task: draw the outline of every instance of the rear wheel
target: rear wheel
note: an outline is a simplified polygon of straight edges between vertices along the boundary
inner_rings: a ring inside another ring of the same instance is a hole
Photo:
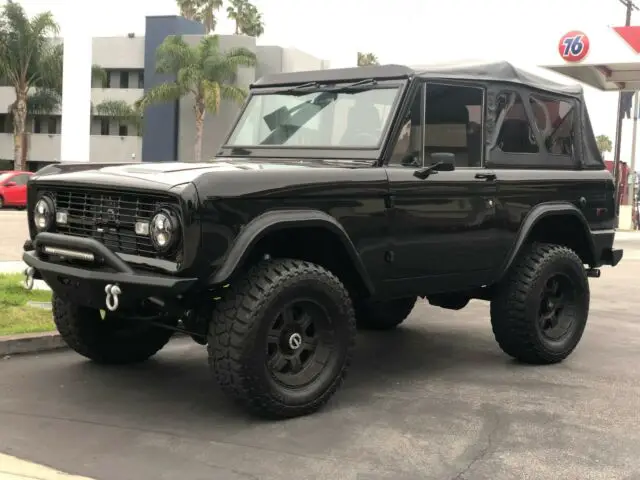
[[[580,341],[587,323],[590,299],[589,283],[582,261],[575,252],[564,246],[538,243],[530,246],[521,256],[491,303],[491,321],[496,340],[505,353],[523,362],[534,364],[550,364],[562,361],[572,353]]]
[[[257,264],[243,278],[229,288],[228,295],[216,305],[209,333],[208,351],[210,364],[219,385],[229,396],[255,414],[273,418],[285,418],[310,414],[326,403],[341,385],[351,361],[355,340],[355,321],[351,301],[347,291],[338,278],[321,266],[300,260],[280,259]]]
[[[82,307],[58,296],[54,292],[52,302],[54,323],[63,339],[72,350],[98,363],[111,364],[127,364],[141,362],[146,360],[155,354],[167,344],[174,332],[142,321],[133,320],[108,312],[102,317],[100,310]],[[178,320],[166,323],[175,328]]]
[[[1,210],[4,206],[4,200],[2,196],[0,196],[0,208]]]
[[[360,303],[356,308],[357,327],[361,329],[378,330],[389,330],[398,326],[406,319],[413,309],[418,297],[406,297],[387,301],[373,302],[369,301]]]

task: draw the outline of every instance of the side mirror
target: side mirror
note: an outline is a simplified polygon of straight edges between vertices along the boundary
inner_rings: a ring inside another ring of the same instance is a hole
[[[16,182],[11,181],[9,182],[8,182],[3,186],[8,187],[13,187],[17,186]]]

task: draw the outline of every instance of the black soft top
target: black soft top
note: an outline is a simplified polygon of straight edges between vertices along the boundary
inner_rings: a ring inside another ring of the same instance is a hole
[[[252,87],[270,87],[292,85],[315,81],[320,82],[356,81],[371,78],[386,80],[401,79],[407,79],[412,77],[491,81],[518,84],[545,91],[578,97],[582,96],[583,90],[580,85],[566,85],[554,82],[521,69],[504,60],[500,62],[474,62],[443,64],[438,64],[416,68],[393,64],[389,65],[292,72],[266,75],[255,82]]]

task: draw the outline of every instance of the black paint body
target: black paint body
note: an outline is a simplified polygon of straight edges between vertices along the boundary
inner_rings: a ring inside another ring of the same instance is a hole
[[[52,186],[113,191],[166,193],[179,201],[183,226],[183,259],[178,263],[116,255],[131,267],[131,272],[111,271],[109,280],[123,284],[123,298],[149,296],[149,287],[133,293],[151,275],[163,285],[154,285],[157,296],[197,292],[223,285],[244,268],[254,246],[264,237],[285,229],[325,229],[338,240],[362,283],[363,291],[379,299],[464,291],[494,284],[505,274],[521,247],[533,234],[540,235],[542,222],[559,221],[561,226],[570,226],[569,245],[578,241],[584,263],[593,268],[618,262],[622,253],[612,250],[616,221],[613,178],[603,165],[586,165],[579,156],[573,168],[506,168],[491,161],[491,146],[487,144],[482,167],[439,171],[422,180],[414,176],[415,168],[386,165],[406,104],[406,95],[412,88],[434,80],[434,75],[420,76],[396,66],[389,70],[351,69],[334,71],[334,82],[376,75],[403,87],[403,96],[382,146],[367,151],[258,148],[240,157],[224,145],[217,160],[207,164],[170,163],[99,166],[89,164],[48,166],[29,182],[29,221],[33,243],[26,248],[25,261],[36,268],[54,289],[62,289],[60,274],[87,280],[89,293],[84,297],[104,302],[105,269],[85,267],[60,273],[61,265],[43,258],[37,248],[40,241],[33,226],[32,210],[38,196]],[[583,133],[583,144],[592,145],[593,133]],[[477,79],[473,81],[489,90],[496,84]],[[304,82],[303,74],[292,74],[292,83]],[[64,237],[54,235],[58,242],[64,243]]]

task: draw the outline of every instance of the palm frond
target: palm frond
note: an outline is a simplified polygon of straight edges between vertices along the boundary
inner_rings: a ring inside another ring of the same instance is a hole
[[[136,102],[135,107],[142,111],[148,106],[155,104],[169,102],[177,100],[189,92],[184,86],[175,82],[160,84],[148,90],[141,99]]]
[[[187,44],[181,36],[168,36],[158,48],[156,52],[156,71],[159,73],[170,73],[177,74],[180,69],[187,67],[196,63],[197,56],[194,48]]]
[[[238,67],[251,67],[257,65],[257,59],[255,53],[245,48],[235,48],[224,54],[217,52],[205,58],[203,66],[204,73],[206,78],[213,81],[218,81],[227,83],[231,83],[236,76]]]
[[[95,115],[112,119],[118,120],[129,123],[135,126],[139,129],[142,125],[142,114],[140,110],[124,101],[120,100],[106,100],[94,107]]]
[[[108,77],[107,71],[97,64],[93,64],[91,68],[91,75],[92,81],[98,81],[101,85],[105,85],[107,83]]]
[[[233,103],[242,104],[248,96],[248,92],[244,89],[238,86],[222,84],[221,87],[221,95],[225,100],[229,100],[235,102]]]
[[[39,88],[27,97],[27,115],[50,115],[59,112],[61,106],[62,98],[61,94],[57,91],[52,89]]]

